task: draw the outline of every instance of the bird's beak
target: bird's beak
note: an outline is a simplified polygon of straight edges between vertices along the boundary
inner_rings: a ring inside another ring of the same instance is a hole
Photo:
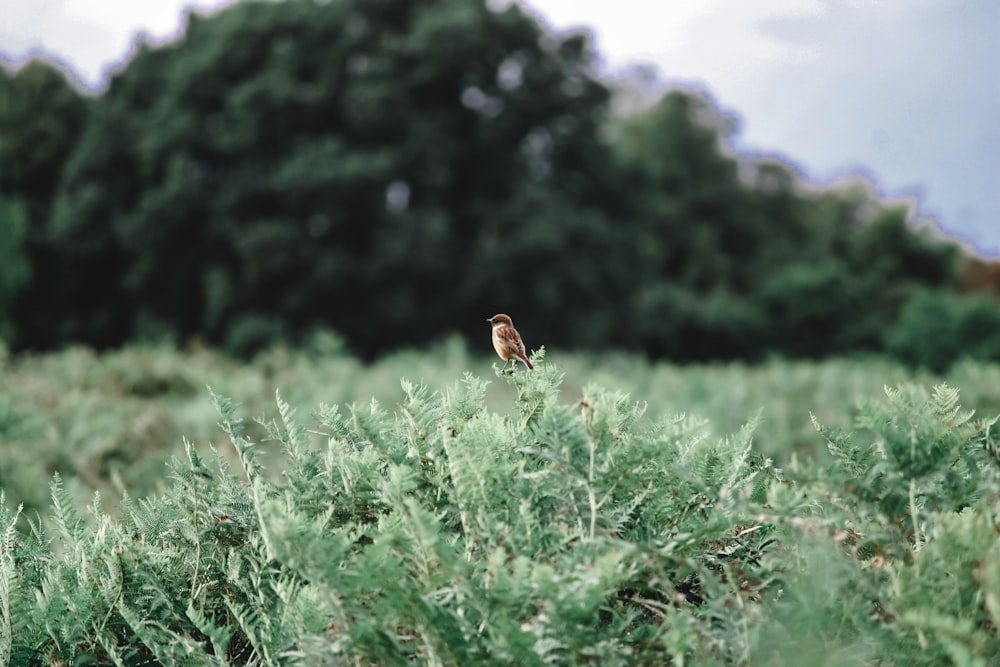
[[[492,323],[492,319],[490,318],[489,318],[484,321]]]

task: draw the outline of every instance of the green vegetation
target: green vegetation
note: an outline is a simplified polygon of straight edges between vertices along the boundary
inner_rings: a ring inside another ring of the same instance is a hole
[[[353,352],[366,359],[459,334],[472,337],[481,318],[516,304],[519,328],[545,332],[549,344],[578,349],[622,349],[677,362],[887,352],[940,371],[968,350],[963,332],[948,330],[928,341],[919,328],[924,294],[954,296],[959,289],[996,287],[995,276],[900,205],[884,201],[871,183],[811,185],[788,162],[733,151],[738,121],[705,92],[659,86],[649,105],[617,114],[613,89],[596,74],[597,55],[585,33],[551,33],[514,3],[499,11],[483,0],[240,1],[211,16],[190,15],[184,37],[171,44],[142,45],[101,94],[88,101],[51,65],[34,61],[0,81],[0,227],[25,231],[0,250],[0,331],[13,350],[46,350],[79,343],[105,349],[136,341],[183,345],[198,339],[247,358],[277,341],[299,346],[324,328],[339,331]],[[1000,319],[1000,305],[992,295],[977,304],[977,322]],[[976,347],[977,358],[1000,361],[995,344]],[[21,201],[25,216],[7,204]]]
[[[11,305],[18,294],[29,281],[30,275],[30,266],[23,249],[24,238],[26,234],[26,217],[23,203],[17,199],[8,199],[0,196],[0,341],[10,337],[13,327],[9,314]]]
[[[30,61],[10,77],[4,68],[0,68],[0,226],[0,341],[31,341],[31,346],[44,346],[54,340],[67,342],[57,314],[68,305],[62,302],[62,285],[81,282],[81,276],[72,274],[60,259],[66,250],[53,241],[48,221],[64,167],[80,136],[87,119],[88,101],[67,81],[65,73],[53,65],[40,61]]]
[[[484,373],[492,361],[469,353],[459,337],[425,351],[404,351],[366,365],[344,353],[338,338],[318,334],[310,347],[295,351],[279,345],[260,353],[248,364],[206,348],[192,348],[183,354],[165,347],[131,347],[98,355],[82,347],[55,354],[9,356],[2,362],[0,390],[0,485],[11,502],[24,502],[29,509],[40,509],[48,503],[47,482],[58,471],[78,501],[86,503],[92,490],[99,489],[105,497],[118,497],[124,491],[141,496],[164,489],[164,465],[186,436],[206,456],[211,442],[222,450],[215,412],[206,397],[206,386],[233,399],[247,416],[273,418],[275,389],[295,406],[366,403],[373,398],[390,407],[403,398],[399,380],[405,376],[442,392],[466,372]],[[763,409],[756,431],[755,449],[784,462],[793,457],[826,460],[826,452],[808,418],[811,413],[830,425],[848,426],[858,397],[876,395],[886,386],[914,381],[927,386],[944,381],[963,390],[963,404],[984,414],[1000,412],[1000,366],[961,362],[944,375],[916,373],[894,363],[873,358],[821,362],[773,360],[753,367],[740,363],[682,366],[665,363],[651,364],[637,356],[621,354],[588,355],[552,352],[549,357],[566,374],[560,391],[567,403],[581,398],[586,384],[595,383],[629,393],[647,404],[645,420],[683,412],[710,419],[712,433],[720,435],[738,430],[745,420]],[[510,393],[494,382],[486,391],[487,407],[504,414],[511,412]],[[488,331],[484,324],[480,341],[488,349]]]
[[[1000,477],[996,420],[1000,407],[1000,268],[972,258],[866,184],[816,187],[781,160],[734,153],[735,119],[704,92],[662,89],[653,103],[619,116],[586,34],[550,34],[515,3],[457,0],[241,1],[211,16],[191,15],[182,40],[140,47],[103,92],[89,100],[53,65],[36,60],[0,78],[0,396],[0,664],[231,665],[549,664],[626,665],[990,665],[1000,653]],[[536,351],[537,371],[484,378],[492,362],[466,348],[489,351],[484,317],[515,304],[517,326]]]
[[[20,514],[7,495],[0,518],[0,659],[15,664],[400,664],[987,665],[1000,650],[1000,555],[996,535],[1000,474],[995,417],[1000,411],[1000,367],[970,363],[956,365],[945,384],[881,361],[794,362],[699,367],[649,366],[635,357],[534,356],[538,370],[483,379],[468,371],[491,363],[470,358],[457,340],[428,354],[404,353],[367,367],[337,352],[337,341],[319,337],[310,351],[271,349],[244,367],[203,349],[182,356],[165,349],[131,348],[99,358],[81,350],[50,356],[7,359],[0,405],[4,454],[28,451],[38,460],[57,447],[66,460],[92,466],[101,443],[117,442],[121,452],[143,448],[124,470],[175,452],[153,494],[131,492],[117,503],[94,497],[85,511],[77,494],[81,479],[55,476],[48,501]]]
[[[985,293],[960,297],[948,292],[928,292],[918,295],[909,302],[901,314],[898,322],[887,337],[888,350],[896,357],[911,364],[925,367],[935,371],[943,371],[957,359],[1000,360],[1000,310],[996,306],[995,298]]]

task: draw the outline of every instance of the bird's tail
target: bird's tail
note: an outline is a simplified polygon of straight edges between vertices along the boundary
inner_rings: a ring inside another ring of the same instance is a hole
[[[526,366],[529,370],[533,370],[533,366],[530,362],[527,357],[525,357],[520,360],[526,365]]]

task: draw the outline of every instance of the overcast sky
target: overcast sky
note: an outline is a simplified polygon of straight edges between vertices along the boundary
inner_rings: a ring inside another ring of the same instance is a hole
[[[1000,255],[1000,1],[994,0],[660,0],[526,0],[542,20],[555,29],[590,26],[607,72],[613,73],[634,62],[654,63],[666,81],[706,89],[723,108],[736,114],[742,121],[736,144],[741,149],[781,154],[817,181],[860,171],[869,174],[886,195],[918,195],[922,213],[936,216],[942,227],[995,255]],[[18,62],[33,52],[45,51],[63,62],[86,86],[97,87],[126,59],[137,32],[167,40],[179,33],[182,7],[213,8],[226,3],[213,0],[0,0],[0,57]]]

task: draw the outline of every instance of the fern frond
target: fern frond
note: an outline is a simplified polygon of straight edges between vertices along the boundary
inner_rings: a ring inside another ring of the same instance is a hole
[[[71,544],[78,542],[84,538],[85,525],[74,506],[73,500],[66,488],[60,475],[56,471],[50,484],[50,491],[53,508],[53,520],[62,539]]]
[[[931,397],[935,413],[944,423],[952,428],[961,428],[968,424],[975,415],[975,409],[963,412],[960,403],[960,392],[958,388],[942,383],[934,386]]]
[[[517,387],[517,403],[521,419],[521,427],[523,431],[529,429],[544,411],[546,407],[554,403],[564,379],[564,374],[554,365],[542,364],[533,371],[510,375],[509,379]],[[544,358],[544,348],[534,354],[540,360]]]
[[[391,422],[387,411],[373,398],[366,406],[350,405],[351,424],[360,441],[375,447],[379,452],[386,453],[391,449],[390,442],[385,439],[385,435],[391,429]]]
[[[112,638],[103,633],[96,633],[96,642],[104,652],[106,657],[111,663],[117,667],[127,667],[128,664],[124,655],[120,652],[120,648]]]
[[[454,385],[446,391],[442,403],[445,413],[454,422],[465,422],[480,414],[485,408],[485,399],[488,382],[480,379],[465,371],[462,381]]]
[[[433,448],[433,444],[439,431],[439,424],[444,412],[442,406],[432,395],[428,387],[424,384],[416,385],[409,381],[404,379],[401,383],[405,398],[400,407],[400,411],[408,426],[405,431],[410,446],[409,457],[418,458],[426,454]]]
[[[293,464],[302,464],[308,457],[310,449],[310,442],[306,428],[296,419],[296,411],[280,396],[280,391],[276,389],[275,398],[284,430],[284,437],[279,438],[284,450],[288,455]]]
[[[810,418],[813,426],[816,430],[826,441],[828,450],[838,464],[846,471],[854,477],[862,477],[872,469],[878,458],[875,447],[863,447],[855,444],[855,433],[835,427],[828,427],[820,423],[814,414],[810,412]]]
[[[185,612],[187,617],[201,633],[208,637],[218,665],[228,665],[226,658],[233,632],[229,627],[219,625],[210,616],[206,614],[203,606],[206,593],[206,586],[200,586],[191,599]],[[199,600],[199,605],[195,605],[195,600]]]
[[[259,477],[262,473],[260,464],[256,461],[255,444],[244,433],[241,419],[236,416],[237,407],[229,397],[221,396],[208,387],[211,401],[222,417],[220,425],[236,451],[245,473],[248,479],[252,480]]]
[[[5,517],[7,525],[0,541],[0,664],[5,665],[10,664],[13,640],[12,595],[17,588],[18,580],[18,569],[14,556],[19,541],[16,524],[23,510],[23,505],[19,505],[17,510],[12,517]],[[7,514],[4,494],[0,490],[0,513]]]

